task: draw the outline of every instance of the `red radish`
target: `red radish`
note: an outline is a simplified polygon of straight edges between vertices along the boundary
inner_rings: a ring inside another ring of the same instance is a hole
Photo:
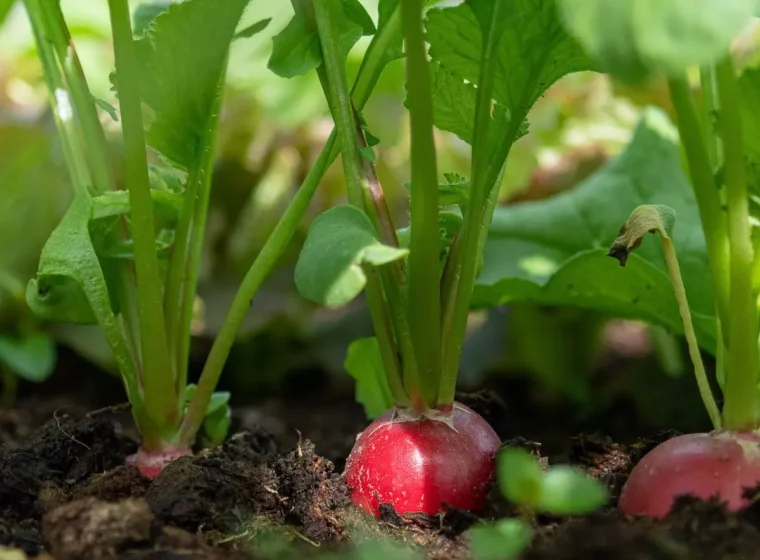
[[[760,484],[760,436],[753,432],[741,432],[720,431],[716,432],[682,435],[662,443],[646,455],[633,470],[623,489],[618,506],[625,515],[642,515],[659,518],[667,514],[678,495],[690,494],[702,499],[717,497],[726,503],[730,510],[735,511],[747,506],[748,502],[743,496],[744,489]]]
[[[483,418],[466,406],[456,403],[447,420],[425,417],[418,419],[405,418],[395,407],[377,419],[360,435],[347,461],[345,473],[353,502],[368,513],[378,516],[380,503],[390,503],[399,514],[423,512],[432,516],[445,509],[445,504],[464,510],[477,510],[483,507],[494,472],[494,458],[500,446],[500,438]]]
[[[141,448],[134,454],[127,457],[125,461],[127,465],[135,466],[139,470],[142,475],[151,480],[158,476],[164,467],[171,462],[183,456],[192,455],[192,451],[183,447],[171,447],[156,451],[147,451]]]

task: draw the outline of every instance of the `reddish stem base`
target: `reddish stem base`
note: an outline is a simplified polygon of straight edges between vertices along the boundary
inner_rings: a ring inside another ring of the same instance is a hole
[[[682,435],[664,442],[648,453],[634,468],[624,487],[619,500],[619,507],[624,514],[631,516],[640,515],[658,518],[667,515],[677,497],[681,495],[692,495],[701,499],[716,497],[725,503],[730,510],[736,511],[750,504],[744,496],[744,490],[757,486],[760,481],[760,436],[752,432],[738,433],[726,431],[719,432]]]
[[[457,403],[449,414],[414,419],[399,417],[398,411],[391,409],[376,420],[360,435],[347,461],[345,474],[353,502],[370,514],[379,516],[379,504],[391,504],[399,514],[420,513],[434,515],[451,507],[463,510],[477,510],[483,508],[493,477],[495,456],[500,446],[500,439],[488,423],[474,411]]]
[[[182,447],[168,447],[161,450],[155,451],[150,451],[140,448],[137,453],[127,457],[125,461],[127,465],[134,466],[139,470],[142,475],[151,480],[158,476],[164,467],[171,462],[183,456],[193,455],[190,449]]]

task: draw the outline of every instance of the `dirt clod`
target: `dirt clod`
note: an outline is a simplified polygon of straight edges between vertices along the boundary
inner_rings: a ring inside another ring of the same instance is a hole
[[[45,516],[43,523],[43,533],[53,555],[59,560],[97,559],[114,557],[117,553],[137,544],[150,542],[155,526],[155,518],[147,502],[143,499],[128,499],[117,503],[101,501],[93,497],[74,501],[57,508]]]

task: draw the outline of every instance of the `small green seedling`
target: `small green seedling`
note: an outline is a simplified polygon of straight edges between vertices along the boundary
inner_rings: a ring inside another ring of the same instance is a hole
[[[529,544],[532,537],[531,521],[535,514],[547,514],[557,516],[583,515],[593,512],[605,505],[609,497],[606,487],[589,477],[579,470],[566,465],[558,465],[543,471],[535,456],[520,448],[507,448],[500,452],[498,463],[498,481],[500,489],[505,498],[521,509],[521,518],[502,519],[493,524],[485,524],[474,527],[471,532],[471,550],[476,560],[491,560],[517,558]]]

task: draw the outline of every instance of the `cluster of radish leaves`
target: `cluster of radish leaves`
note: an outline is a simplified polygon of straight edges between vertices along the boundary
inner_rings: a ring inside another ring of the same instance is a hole
[[[344,365],[356,379],[357,397],[371,418],[393,406],[415,407],[421,399],[428,407],[451,404],[472,286],[482,262],[481,254],[509,148],[527,131],[526,113],[545,89],[565,74],[590,67],[580,48],[563,30],[553,2],[468,0],[454,7],[431,5],[424,15],[431,65],[426,62],[419,17],[423,2],[379,1],[378,37],[394,28],[391,60],[402,56],[401,43],[404,38],[408,96],[406,102],[412,116],[411,225],[398,229],[390,219],[374,169],[375,154],[371,148],[380,141],[371,132],[371,126],[351,104],[345,80],[345,57],[351,45],[363,34],[372,33],[371,21],[356,0],[336,2],[294,0],[295,17],[275,40],[270,69],[286,77],[316,68],[333,116],[341,146],[350,204],[331,208],[315,219],[301,252],[294,276],[297,288],[306,297],[330,308],[344,305],[365,291],[377,336],[353,342]],[[558,467],[543,474],[534,459],[512,449],[500,461],[507,497],[527,509],[558,514],[581,513],[598,508],[606,499],[606,490],[579,472]],[[434,124],[472,143],[475,182],[455,174],[436,175],[435,154],[430,127]],[[521,548],[530,540],[530,527],[517,520],[506,520],[501,525],[479,527],[474,534],[474,548],[496,543]],[[514,522],[521,532],[511,534],[503,529]],[[426,360],[437,368],[431,373],[420,364]],[[364,63],[378,56],[370,47]],[[399,9],[406,26],[398,30]],[[428,73],[430,84],[416,78]]]
[[[489,235],[484,267],[473,296],[473,305],[485,307],[520,299],[544,304],[581,306],[661,325],[690,339],[692,357],[698,360],[697,345],[718,358],[717,378],[727,402],[720,417],[699,364],[695,364],[702,394],[714,425],[737,428],[757,425],[753,390],[757,376],[757,295],[759,286],[757,218],[760,208],[758,169],[760,142],[756,124],[760,101],[760,71],[751,64],[737,70],[729,54],[732,39],[760,13],[756,0],[741,0],[728,6],[716,0],[703,0],[695,10],[692,3],[668,0],[649,10],[637,9],[637,2],[595,0],[582,4],[558,1],[565,27],[581,42],[599,69],[629,83],[657,77],[667,79],[677,123],[677,130],[660,111],[647,108],[628,148],[615,160],[573,190],[547,201],[497,209]],[[664,233],[665,254],[652,242],[644,242],[620,267],[612,260],[602,258],[624,224],[634,208],[644,205],[630,218],[634,221],[647,214],[651,228],[632,234],[637,249],[646,230]],[[688,69],[699,69],[702,95],[699,105],[691,92]],[[678,249],[677,267],[667,267],[668,253]],[[681,149],[686,159],[688,178],[682,170]],[[678,217],[678,227],[662,219]],[[728,332],[738,333],[730,344]]]

